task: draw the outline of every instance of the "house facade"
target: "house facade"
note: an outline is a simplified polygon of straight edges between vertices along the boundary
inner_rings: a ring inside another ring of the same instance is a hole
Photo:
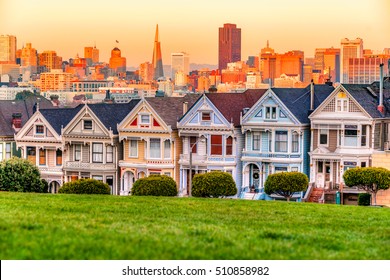
[[[155,97],[142,99],[128,115],[123,120],[118,126],[120,140],[123,144],[123,153],[122,160],[119,161],[120,173],[120,195],[126,195],[130,194],[133,184],[137,179],[154,174],[171,176],[174,179],[179,187],[179,167],[178,162],[182,145],[178,133],[176,125],[177,121],[183,114],[188,107],[192,105],[199,96],[194,94],[183,97]]]
[[[325,193],[337,191],[342,192],[342,204],[356,204],[357,194],[363,191],[354,188],[350,188],[344,185],[343,174],[348,168],[373,166],[375,160],[377,166],[381,166],[380,161],[372,158],[383,155],[388,138],[389,108],[387,100],[390,96],[389,91],[385,92],[384,101],[380,107],[380,96],[379,85],[375,83],[366,85],[360,84],[341,84],[332,93],[310,116],[312,131],[311,149],[310,156],[310,181],[317,187],[324,189]]]
[[[83,178],[93,178],[105,182],[110,186],[111,194],[119,194],[119,187],[118,164],[122,157],[122,146],[119,141],[119,136],[117,126],[140,100],[133,100],[129,103],[123,104],[93,104],[83,105],[82,107],[74,117],[61,131],[62,143],[65,154],[63,167],[64,177],[64,181],[67,182]]]
[[[264,95],[265,90],[255,90],[236,94],[226,93],[221,94],[215,93],[203,94],[178,123],[178,127],[179,135],[182,139],[183,147],[179,162],[180,166],[180,191],[182,195],[188,195],[189,191],[189,176],[193,177],[196,173],[204,173],[216,170],[230,173],[236,183],[238,190],[240,194],[242,184],[241,167],[241,156],[243,140],[240,125],[240,117],[242,109],[252,106],[263,93]]]
[[[264,184],[268,176],[274,173],[295,171],[304,173],[309,177],[309,159],[308,154],[310,146],[310,125],[308,117],[311,111],[311,105],[314,109],[333,91],[333,87],[326,85],[318,85],[301,89],[289,88],[276,88],[268,89],[266,93],[248,110],[244,114],[241,121],[241,128],[244,135],[244,147],[241,158],[242,164],[242,179],[244,190],[255,190],[258,199],[268,199],[269,197],[264,194]]]

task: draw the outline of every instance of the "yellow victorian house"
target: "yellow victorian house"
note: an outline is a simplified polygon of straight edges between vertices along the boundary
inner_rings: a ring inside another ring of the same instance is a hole
[[[129,195],[133,184],[137,179],[154,174],[166,175],[171,177],[179,184],[179,166],[178,162],[182,148],[182,142],[178,135],[177,126],[177,122],[184,113],[193,105],[200,95],[195,94],[191,94],[184,97],[155,97],[142,99],[118,126],[119,139],[123,144],[123,159],[119,161],[120,173],[120,195]]]

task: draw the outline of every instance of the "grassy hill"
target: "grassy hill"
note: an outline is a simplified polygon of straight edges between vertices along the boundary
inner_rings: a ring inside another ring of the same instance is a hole
[[[32,194],[0,192],[0,259],[196,259],[386,259],[390,259],[390,208],[383,208],[297,203],[213,199],[142,197]]]

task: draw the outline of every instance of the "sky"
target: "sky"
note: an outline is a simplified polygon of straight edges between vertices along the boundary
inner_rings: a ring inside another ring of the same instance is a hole
[[[164,64],[170,64],[170,56],[172,52],[184,51],[190,54],[190,63],[201,63],[218,64],[218,29],[225,23],[234,23],[241,29],[242,43],[242,60],[246,60],[249,55],[258,55],[269,39],[270,46],[279,54],[292,50],[303,50],[306,57],[313,57],[315,48],[340,47],[341,38],[355,39],[360,36],[364,41],[364,48],[380,52],[385,48],[390,48],[390,0],[329,0],[325,1],[309,0],[154,0],[135,1],[131,0],[0,0],[0,34],[16,35],[18,48],[29,42],[40,52],[47,50],[55,50],[65,61],[78,55],[83,58],[85,46],[96,46],[100,51],[100,60],[108,62],[111,50],[115,47],[119,47],[126,58],[128,67],[138,67],[140,63],[152,60],[153,46],[156,24],[159,25],[160,40]]]

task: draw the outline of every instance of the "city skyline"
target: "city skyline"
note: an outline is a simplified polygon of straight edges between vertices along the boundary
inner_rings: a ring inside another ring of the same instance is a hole
[[[184,51],[190,55],[192,63],[218,64],[218,28],[227,23],[236,24],[242,31],[242,61],[251,55],[258,56],[261,49],[265,47],[267,40],[276,52],[281,53],[293,50],[301,50],[305,52],[305,57],[313,57],[315,48],[340,47],[340,41],[344,38],[354,39],[359,37],[364,40],[364,48],[380,52],[385,48],[390,47],[390,38],[385,29],[390,23],[388,12],[390,8],[390,2],[385,0],[340,1],[330,0],[325,3],[305,0],[289,1],[284,0],[242,1],[238,2],[230,0],[208,2],[201,0],[188,2],[168,0],[160,7],[158,1],[146,1],[139,3],[119,0],[114,3],[99,1],[78,1],[72,0],[51,2],[44,0],[37,2],[24,0],[2,0],[0,4],[0,34],[8,34],[16,36],[18,49],[30,42],[39,53],[48,50],[54,50],[65,60],[83,55],[85,46],[96,46],[100,51],[100,60],[108,62],[111,50],[117,46],[127,60],[127,67],[138,67],[140,63],[152,60],[155,25],[159,25],[160,38],[163,61],[168,62],[171,53]],[[149,7],[156,7],[155,11]]]

